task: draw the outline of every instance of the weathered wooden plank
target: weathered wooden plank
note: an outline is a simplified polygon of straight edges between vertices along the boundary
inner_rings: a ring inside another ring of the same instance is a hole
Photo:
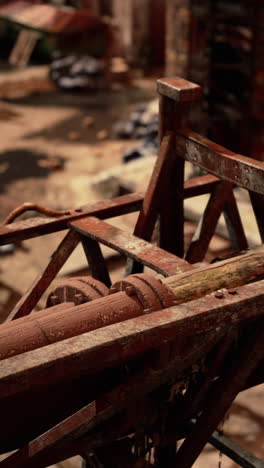
[[[255,281],[260,280],[264,278],[264,247],[260,247],[241,255],[206,266],[196,268],[191,271],[178,275],[174,277],[164,278],[162,282],[171,289],[176,296],[176,303],[180,303],[200,297],[222,288],[230,289]]]

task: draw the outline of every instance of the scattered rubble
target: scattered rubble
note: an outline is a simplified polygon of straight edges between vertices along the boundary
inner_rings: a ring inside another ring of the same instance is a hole
[[[80,139],[80,133],[76,131],[72,131],[68,133],[68,139],[72,141],[76,141]]]
[[[90,128],[94,126],[95,122],[94,118],[90,116],[85,117],[82,121],[82,126],[85,128]]]
[[[125,152],[123,156],[123,162],[127,163],[133,160],[143,157],[157,155],[158,123],[158,100],[155,99],[146,105],[140,105],[131,113],[130,118],[126,121],[120,121],[115,124],[113,130],[117,137],[127,139],[138,139],[142,141],[140,145]]]
[[[98,89],[102,83],[104,76],[105,67],[103,61],[90,56],[70,55],[63,55],[59,52],[56,52],[50,67],[50,78],[59,88],[70,91],[83,89],[88,90]]]
[[[107,130],[103,129],[99,131],[98,131],[96,135],[96,138],[99,140],[104,140],[108,138],[109,134]]]

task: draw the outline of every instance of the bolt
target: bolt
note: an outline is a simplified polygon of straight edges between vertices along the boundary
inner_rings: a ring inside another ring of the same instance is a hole
[[[125,289],[126,294],[129,296],[131,296],[135,294],[135,288],[132,286],[127,286]]]
[[[215,297],[219,299],[225,298],[224,297],[224,295],[222,290],[220,289],[215,292]]]
[[[50,298],[50,301],[52,305],[56,305],[60,303],[58,296],[54,295],[53,294]]]
[[[83,295],[79,293],[80,294],[75,294],[74,297],[76,299],[76,303],[79,304],[81,304],[83,301]]]
[[[232,295],[233,295],[237,294],[237,290],[234,288],[232,288],[228,290],[228,293]]]

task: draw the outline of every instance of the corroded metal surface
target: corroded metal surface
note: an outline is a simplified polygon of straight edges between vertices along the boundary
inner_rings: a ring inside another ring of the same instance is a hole
[[[132,296],[136,296],[141,303],[145,314],[164,308],[169,307],[173,305],[175,301],[175,297],[172,291],[167,287],[160,281],[149,275],[143,274],[138,274],[129,276],[115,283],[110,289],[110,293],[114,293],[118,291],[125,291],[128,295]]]
[[[76,219],[88,216],[96,216],[103,219],[118,216],[136,211],[140,208],[143,198],[143,194],[134,193],[119,197],[114,198],[111,200],[103,200],[91,205],[85,205],[84,207],[73,210],[70,210],[70,215],[63,216],[58,219],[42,218],[31,218],[27,220],[14,223],[7,226],[0,226],[0,245],[27,239],[55,232],[62,230],[67,229],[68,223]]]
[[[175,149],[177,154],[194,164],[221,178],[244,188],[263,195],[264,191],[264,162],[254,160],[251,158],[234,153],[188,130],[181,130],[177,135]]]
[[[145,265],[153,269],[164,276],[172,275],[190,269],[190,265],[186,261],[175,256],[137,237],[127,233],[112,225],[93,217],[88,217],[88,218],[70,223],[71,227],[75,229],[84,236],[90,237],[95,240],[122,253],[125,253],[128,257],[141,262]]]
[[[237,294],[233,295],[226,293],[223,298],[219,299],[212,294],[188,303],[148,314],[97,330],[92,333],[85,333],[77,337],[70,338],[59,343],[52,344],[45,348],[39,349],[2,361],[0,372],[0,397],[9,396],[35,388],[51,381],[55,382],[86,374],[93,374],[139,355],[153,348],[157,348],[165,342],[194,335],[202,330],[204,334],[210,331],[235,324],[248,319],[252,319],[262,316],[264,309],[264,280],[237,288]],[[94,303],[80,306],[78,307],[88,307]],[[117,294],[108,296],[114,298]]]
[[[233,191],[233,184],[249,189],[258,224],[262,233],[262,201],[264,181],[264,168],[262,163],[229,151],[186,129],[186,119],[190,103],[201,98],[201,88],[181,79],[160,79],[158,85],[160,96],[160,149],[145,198],[140,194],[133,194],[72,211],[58,219],[29,220],[0,228],[0,243],[27,238],[68,228],[67,235],[52,256],[47,266],[15,308],[10,318],[29,315],[0,326],[0,353],[2,357],[0,372],[0,407],[7,429],[0,442],[0,450],[10,450],[29,444],[0,464],[4,467],[44,467],[73,455],[86,453],[88,447],[101,447],[133,433],[135,453],[141,453],[140,436],[153,442],[145,449],[144,456],[153,447],[155,463],[170,468],[178,458],[182,467],[190,467],[238,392],[263,380],[263,328],[264,290],[263,247],[208,266],[193,266],[189,263],[203,260],[220,215],[224,213],[233,251],[237,254],[248,246]],[[44,311],[28,315],[78,243],[82,243],[93,276],[106,284],[100,286],[95,280],[69,279],[50,294],[48,305],[59,304]],[[107,294],[111,281],[100,247],[100,242],[134,260],[133,269],[145,265],[167,277],[161,281],[151,276],[137,272],[115,283]],[[189,248],[184,245],[184,199],[209,192],[209,200]],[[140,209],[134,235],[129,234],[101,220]],[[212,173],[184,182],[185,160]],[[154,227],[159,217],[159,247],[150,243]],[[12,422],[28,417],[29,428],[22,433]],[[197,418],[197,425],[187,435],[184,431],[190,418]],[[187,436],[179,452],[175,455],[175,439]],[[38,399],[45,402],[45,408],[39,406]]]
[[[76,305],[94,300],[107,295],[109,290],[104,284],[100,282],[93,278],[85,277],[75,277],[65,280],[61,281],[53,291],[49,295],[47,301],[47,307],[57,304],[68,302],[72,302]]]

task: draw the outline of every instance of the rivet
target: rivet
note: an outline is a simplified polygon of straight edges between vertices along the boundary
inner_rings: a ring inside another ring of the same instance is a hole
[[[59,304],[59,300],[58,296],[54,295],[53,294],[50,298],[50,302],[54,305],[55,305]]]
[[[133,295],[134,293],[135,295],[135,288],[132,286],[127,286],[125,289],[125,293],[129,296]]]
[[[217,290],[215,293],[215,297],[219,299],[225,298],[224,297],[224,295],[222,290],[220,289],[221,290]]]
[[[233,295],[237,294],[237,290],[234,288],[232,288],[228,290],[228,293],[232,295]]]
[[[75,294],[74,297],[79,304],[81,304],[83,301],[83,295],[79,293],[80,294]]]

